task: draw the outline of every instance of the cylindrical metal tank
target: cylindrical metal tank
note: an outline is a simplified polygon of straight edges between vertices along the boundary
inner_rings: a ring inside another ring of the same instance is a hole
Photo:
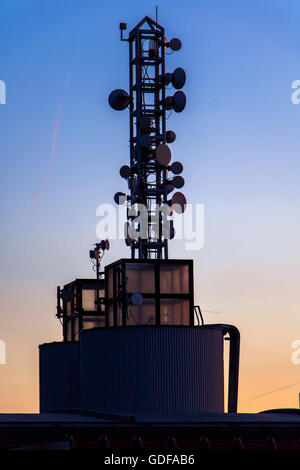
[[[80,347],[79,342],[55,342],[46,344],[39,345],[40,393],[40,413],[51,413],[63,410],[72,409],[81,409],[81,389],[80,366]]]
[[[223,334],[221,329],[174,326],[137,326],[135,327],[118,327],[86,330],[80,334],[81,388],[82,408],[124,414],[142,414],[150,416],[159,416],[185,413],[224,412]]]

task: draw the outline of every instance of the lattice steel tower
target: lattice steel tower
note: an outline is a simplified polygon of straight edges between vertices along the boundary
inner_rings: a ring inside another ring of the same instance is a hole
[[[186,78],[183,68],[178,68],[172,73],[165,73],[165,50],[176,51],[181,48],[181,41],[175,38],[168,42],[165,37],[164,28],[146,16],[129,34],[129,38],[122,37],[127,24],[120,22],[121,40],[129,43],[129,93],[120,89],[114,90],[109,97],[110,106],[117,111],[129,108],[130,120],[130,166],[125,165],[120,168],[120,175],[127,180],[130,194],[126,195],[121,192],[116,193],[114,199],[117,204],[127,204],[127,222],[125,226],[125,240],[127,245],[131,247],[131,257],[142,259],[156,258],[157,259],[168,258],[168,240],[174,237],[173,221],[169,219],[174,210],[179,213],[184,211],[186,200],[182,193],[176,191],[171,198],[169,194],[176,188],[181,188],[184,184],[184,179],[179,175],[184,168],[180,162],[171,163],[171,151],[167,144],[174,142],[176,135],[172,130],[166,130],[166,113],[174,111],[178,113],[185,109],[186,97],[182,91],[176,91],[173,96],[166,96],[166,87],[171,86],[178,90],[184,86]],[[170,171],[174,174],[170,178]]]

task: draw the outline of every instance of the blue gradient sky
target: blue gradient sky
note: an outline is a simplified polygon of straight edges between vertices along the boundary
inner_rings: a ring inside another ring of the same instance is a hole
[[[0,77],[7,85],[7,105],[0,105],[1,141],[0,201],[1,221],[0,338],[7,343],[7,365],[0,367],[0,412],[38,410],[38,367],[37,344],[60,338],[60,329],[55,317],[55,287],[78,277],[93,276],[87,251],[96,240],[96,206],[102,202],[112,202],[115,191],[126,189],[118,174],[121,165],[128,162],[128,114],[115,112],[107,106],[107,96],[113,88],[128,88],[128,45],[119,41],[118,22],[127,21],[129,30],[146,14],[155,18],[155,5],[159,6],[159,22],[165,26],[167,38],[179,37],[183,44],[182,50],[166,58],[169,72],[177,66],[185,68],[187,75],[185,112],[170,117],[168,124],[178,135],[172,147],[173,158],[184,163],[185,192],[189,203],[205,203],[205,246],[201,252],[185,252],[182,242],[170,243],[170,256],[195,258],[195,297],[203,309],[222,312],[206,314],[206,321],[233,323],[239,327],[242,335],[240,402],[239,411],[255,411],[274,406],[297,406],[300,387],[300,367],[291,363],[291,341],[300,338],[300,251],[299,244],[300,222],[300,107],[291,103],[291,82],[300,78],[300,6],[298,0],[218,0],[158,1],[42,0],[2,0],[0,7]],[[112,249],[106,257],[107,263],[129,254],[128,249],[118,242],[112,242]],[[62,107],[54,157],[52,161],[51,144],[60,103]],[[299,385],[253,400],[255,396],[299,381]],[[50,168],[49,175],[35,199],[34,195]]]

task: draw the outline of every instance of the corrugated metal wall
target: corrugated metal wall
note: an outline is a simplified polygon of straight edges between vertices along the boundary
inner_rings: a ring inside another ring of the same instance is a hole
[[[116,413],[143,414],[153,416],[181,413],[224,412],[223,336],[221,330],[174,326],[108,328],[83,331],[80,336],[80,345],[82,405],[83,408]]]
[[[39,349],[40,385],[40,412],[54,412],[65,409],[75,409],[81,407],[81,391],[80,368],[80,347],[79,342],[57,342],[40,345]]]

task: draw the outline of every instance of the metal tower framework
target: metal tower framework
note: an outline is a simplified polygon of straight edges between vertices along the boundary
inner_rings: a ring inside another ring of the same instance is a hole
[[[130,94],[130,167],[136,171],[136,186],[139,203],[144,204],[148,210],[148,240],[139,238],[137,242],[131,244],[132,258],[135,258],[135,252],[138,251],[138,257],[147,259],[153,257],[160,259],[164,252],[164,257],[168,259],[168,239],[162,239],[162,214],[158,214],[159,224],[158,230],[152,231],[152,217],[155,217],[155,205],[159,206],[163,203],[167,203],[166,180],[167,169],[159,166],[156,161],[150,160],[151,150],[156,148],[160,144],[166,142],[166,110],[163,104],[165,100],[165,84],[162,78],[165,74],[165,33],[163,28],[149,18],[144,18],[129,34],[129,56],[130,78],[129,86]],[[131,188],[131,201],[136,200],[135,188]]]
[[[185,184],[182,176],[177,176],[172,180],[167,176],[170,170],[177,175],[183,170],[181,163],[177,162],[170,166],[171,152],[167,144],[173,142],[177,135],[172,131],[166,131],[166,110],[181,112],[185,106],[186,99],[183,91],[178,91],[172,96],[166,97],[166,87],[171,84],[177,89],[181,89],[185,82],[185,71],[179,67],[172,73],[165,73],[165,52],[168,47],[174,51],[181,48],[181,42],[177,39],[172,39],[169,44],[165,38],[165,31],[163,27],[146,16],[129,34],[127,40],[123,36],[123,31],[127,28],[125,23],[120,23],[121,41],[127,41],[129,45],[129,93],[120,89],[114,90],[109,97],[109,104],[116,110],[123,110],[129,107],[130,119],[130,167],[124,165],[120,171],[121,176],[127,179],[130,195],[119,192],[115,196],[115,201],[119,204],[127,203],[127,217],[128,221],[125,226],[125,240],[127,245],[131,247],[131,257],[142,259],[168,259],[168,238],[173,238],[174,234],[173,222],[167,217],[172,214],[172,210],[167,209],[175,202],[184,208],[186,202],[183,193],[175,193],[175,199],[168,200],[169,193],[173,191],[175,187],[180,188]],[[133,236],[132,231],[137,235]]]

